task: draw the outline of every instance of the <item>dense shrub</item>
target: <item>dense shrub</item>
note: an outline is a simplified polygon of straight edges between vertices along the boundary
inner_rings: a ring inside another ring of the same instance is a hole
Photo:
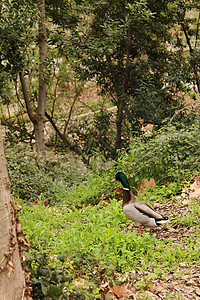
[[[57,200],[61,200],[60,195],[61,194],[74,188],[83,180],[87,180],[86,174],[87,170],[81,162],[75,158],[73,158],[69,155],[59,155],[49,154],[45,157],[38,158],[36,153],[28,147],[26,149],[20,146],[11,149],[9,148],[6,150],[7,154],[6,156],[8,164],[8,168],[11,182],[11,188],[14,196],[29,201],[34,201],[40,199],[48,200],[51,202]]]
[[[142,136],[143,137],[132,139],[131,148],[129,152],[124,151],[120,151],[116,169],[125,170],[130,175],[132,184],[134,186],[138,184],[143,178],[150,179],[151,177],[155,179],[156,183],[163,183],[167,181],[171,181],[179,183],[182,181],[187,180],[196,173],[200,172],[200,138],[199,134],[200,130],[200,120],[197,120],[192,126],[183,128],[179,130],[174,126],[168,126],[148,137]]]
[[[102,282],[111,282],[120,278],[122,274],[143,269],[148,274],[152,274],[161,279],[181,262],[191,263],[195,260],[199,260],[199,247],[198,238],[186,243],[183,236],[183,248],[180,240],[172,246],[170,239],[157,239],[155,234],[151,235],[147,232],[140,235],[125,229],[132,221],[127,219],[121,208],[121,203],[111,191],[115,187],[119,187],[119,183],[112,182],[118,169],[124,171],[129,178],[132,187],[138,184],[141,179],[153,177],[158,185],[153,190],[137,196],[148,202],[155,201],[161,203],[167,201],[165,196],[175,194],[186,179],[190,180],[200,170],[199,163],[200,152],[199,145],[199,122],[192,126],[178,131],[175,127],[171,126],[149,137],[142,137],[132,140],[129,153],[125,151],[119,153],[118,161],[104,161],[100,168],[94,168],[88,177],[88,171],[74,161],[66,160],[66,156],[60,156],[58,160],[55,155],[50,155],[46,159],[38,160],[33,152],[29,150],[25,157],[23,151],[19,148],[8,155],[9,166],[14,193],[22,196],[26,188],[31,189],[30,199],[34,199],[32,191],[45,198],[54,197],[63,201],[51,207],[46,207],[41,203],[33,206],[24,202],[20,217],[23,227],[32,246],[27,256],[27,265],[31,273],[31,278],[33,289],[33,299],[77,299],[101,299],[101,290]],[[182,218],[179,215],[172,220],[178,224],[196,225],[198,218],[199,204],[193,202],[190,207],[192,211]],[[138,284],[145,284],[139,280]],[[137,281],[137,276],[132,278]],[[39,177],[38,186],[36,183]]]
[[[97,152],[103,155],[107,158],[112,157],[115,151],[115,131],[113,128],[114,124],[113,123],[113,117],[111,112],[102,109],[98,112],[91,116],[87,116],[84,118],[80,118],[73,123],[70,128],[69,133],[72,135],[77,146],[81,147],[84,153],[90,156]]]

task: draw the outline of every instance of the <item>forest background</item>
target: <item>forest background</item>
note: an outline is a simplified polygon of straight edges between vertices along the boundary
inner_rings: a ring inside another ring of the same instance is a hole
[[[200,7],[198,1],[165,0],[135,1],[84,1],[48,0],[44,1],[2,0],[0,4],[0,79],[1,123],[4,130],[6,153],[13,197],[22,204],[21,222],[31,244],[27,262],[31,271],[34,299],[56,296],[62,299],[91,299],[109,296],[119,297],[113,289],[113,280],[117,281],[117,285],[138,279],[138,288],[130,291],[126,284],[127,294],[162,293],[164,289],[154,287],[149,273],[158,280],[164,278],[171,267],[173,259],[182,264],[189,250],[188,260],[198,262],[197,254],[192,250],[193,244],[180,240],[178,246],[169,241],[171,236],[164,236],[167,250],[166,259],[169,263],[159,262],[159,268],[156,256],[160,257],[162,237],[159,241],[154,255],[147,254],[147,248],[155,243],[155,234],[149,235],[148,231],[139,238],[124,231],[125,219],[120,212],[119,200],[114,189],[118,185],[111,183],[117,170],[126,171],[139,196],[152,203],[156,200],[176,214],[173,230],[177,230],[177,221],[182,227],[177,232],[177,237],[181,230],[189,231],[194,224],[198,224],[198,197],[177,199],[177,194],[193,180],[198,185],[200,146],[199,130],[200,56]],[[156,185],[153,190],[145,189],[143,196],[137,190],[152,178]],[[190,208],[180,216],[177,211],[177,200]],[[109,225],[113,232],[105,231],[99,241],[94,231],[98,228],[109,230]],[[133,269],[141,270],[138,275],[126,273]],[[143,271],[147,257],[151,262]],[[166,267],[165,274],[161,273],[161,265]],[[82,241],[76,241],[82,231]],[[87,270],[91,262],[94,270]],[[92,231],[93,241],[87,236]],[[199,293],[195,286],[193,296]],[[199,230],[192,234],[197,238]],[[45,221],[46,231],[41,228]],[[70,236],[70,230],[74,231],[74,236]],[[181,252],[182,243],[186,248]],[[111,214],[116,212],[116,220]],[[128,236],[132,242],[132,247],[128,241]],[[46,212],[43,216],[44,203]],[[103,222],[103,215],[108,218]],[[64,207],[65,215],[61,213]],[[81,263],[84,257],[85,265]]]

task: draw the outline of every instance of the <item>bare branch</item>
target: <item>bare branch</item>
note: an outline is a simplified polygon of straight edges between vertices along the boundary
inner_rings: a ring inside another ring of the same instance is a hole
[[[195,47],[196,49],[199,35],[199,27],[200,23],[199,25],[200,21],[200,10],[199,12],[198,19],[196,33],[195,43]]]
[[[31,121],[34,123],[35,119],[35,113],[33,113],[31,106],[30,99],[28,91],[26,82],[23,71],[22,71],[19,73],[21,85],[22,86],[22,90],[26,106],[27,112]]]
[[[193,104],[190,104],[181,109],[176,112],[171,118],[169,122],[170,126],[172,122],[175,117],[181,112],[187,109],[189,108],[187,107],[189,107]]]
[[[67,135],[62,134],[61,132],[51,117],[46,111],[45,114],[45,115],[50,122],[53,127],[60,138],[64,143],[70,149],[80,156],[82,156],[83,162],[88,165],[88,161],[84,156],[82,150],[75,145],[72,144],[66,136]]]
[[[64,135],[66,135],[66,131],[69,124],[70,118],[71,120],[72,111],[76,101],[78,98],[81,92],[81,91],[76,89],[76,81],[75,83],[75,88],[76,92],[74,96],[73,102],[70,109],[67,121],[65,123],[64,131]]]

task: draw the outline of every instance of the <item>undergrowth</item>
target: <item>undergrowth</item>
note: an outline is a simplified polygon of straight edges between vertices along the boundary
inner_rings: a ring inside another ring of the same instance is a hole
[[[181,262],[191,263],[193,261],[199,260],[200,252],[200,244],[199,239],[190,238],[190,242],[186,244],[184,239],[171,244],[171,240],[158,240],[155,234],[151,235],[147,231],[140,235],[135,232],[127,232],[123,230],[130,222],[123,213],[121,207],[121,201],[117,202],[114,198],[110,203],[104,202],[94,206],[88,206],[81,209],[70,209],[62,205],[54,207],[44,207],[41,203],[30,207],[24,204],[22,213],[20,218],[28,238],[31,242],[31,249],[28,254],[27,259],[27,263],[31,272],[34,291],[34,299],[41,299],[45,296],[55,295],[69,299],[100,299],[101,282],[119,279],[120,275],[134,270],[136,275],[139,269],[157,278],[163,279],[167,276],[168,272],[173,272]],[[194,224],[191,218],[190,227]],[[133,280],[137,280],[137,274]],[[77,284],[80,280],[83,284]]]
[[[19,146],[12,150],[7,149],[7,157],[13,193],[16,200],[20,200],[23,208],[20,214],[20,220],[27,237],[31,244],[31,248],[27,256],[27,265],[30,269],[33,288],[33,299],[87,299],[103,299],[102,292],[102,283],[116,281],[120,284],[122,274],[126,280],[128,274],[138,285],[142,284],[136,273],[142,270],[149,276],[164,279],[169,272],[174,272],[181,262],[191,263],[199,260],[200,247],[199,230],[195,231],[195,238],[183,237],[176,241],[169,239],[158,239],[147,230],[138,236],[135,232],[127,231],[127,225],[131,224],[124,214],[121,208],[121,202],[115,193],[115,188],[119,188],[119,183],[112,182],[117,171],[124,171],[129,178],[132,189],[139,184],[140,180],[154,178],[157,184],[153,190],[146,190],[144,194],[138,194],[138,198],[150,204],[155,201],[159,203],[173,203],[175,197],[180,191],[181,187],[187,185],[194,176],[199,173],[199,160],[200,154],[198,125],[189,129],[177,131],[172,127],[153,138],[133,140],[130,152],[120,152],[117,161],[108,161],[104,159],[103,167],[92,166],[92,170],[88,171],[78,160],[73,160],[67,156],[50,154],[47,158],[38,160],[33,152],[29,149],[25,154]],[[175,216],[171,224],[182,224],[189,227],[194,226],[199,227],[199,206],[194,200],[191,204],[191,212],[182,216]],[[44,202],[49,199],[48,206],[44,206]],[[134,274],[130,273],[134,270]]]
[[[200,172],[200,140],[199,136],[200,128],[200,120],[198,120],[191,126],[178,130],[173,126],[165,127],[159,132],[155,136],[136,138],[132,141],[131,148],[129,152],[124,151],[119,153],[119,157],[116,164],[117,170],[124,170],[130,177],[131,186],[137,186],[143,178],[149,179],[153,177],[158,185],[165,184],[171,182],[180,187],[182,184],[191,179],[194,174]]]
[[[62,200],[63,194],[76,188],[80,184],[87,183],[88,179],[88,174],[89,172],[82,162],[77,157],[71,157],[71,154],[62,155],[50,153],[44,157],[37,157],[37,154],[29,147],[24,148],[20,143],[18,146],[6,149],[6,157],[8,164],[8,168],[11,181],[11,188],[13,195],[29,202],[33,202],[39,200],[48,200],[52,204],[58,201]]]

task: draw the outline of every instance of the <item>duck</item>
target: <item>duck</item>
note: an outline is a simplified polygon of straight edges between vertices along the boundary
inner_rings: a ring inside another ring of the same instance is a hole
[[[148,227],[157,227],[161,225],[165,224],[169,222],[168,218],[163,216],[155,211],[151,206],[141,201],[137,200],[130,188],[129,182],[126,176],[123,172],[118,172],[115,177],[116,180],[121,182],[123,186],[123,200],[122,207],[123,211],[128,218],[135,222],[141,224],[137,233],[140,234],[143,226]]]

